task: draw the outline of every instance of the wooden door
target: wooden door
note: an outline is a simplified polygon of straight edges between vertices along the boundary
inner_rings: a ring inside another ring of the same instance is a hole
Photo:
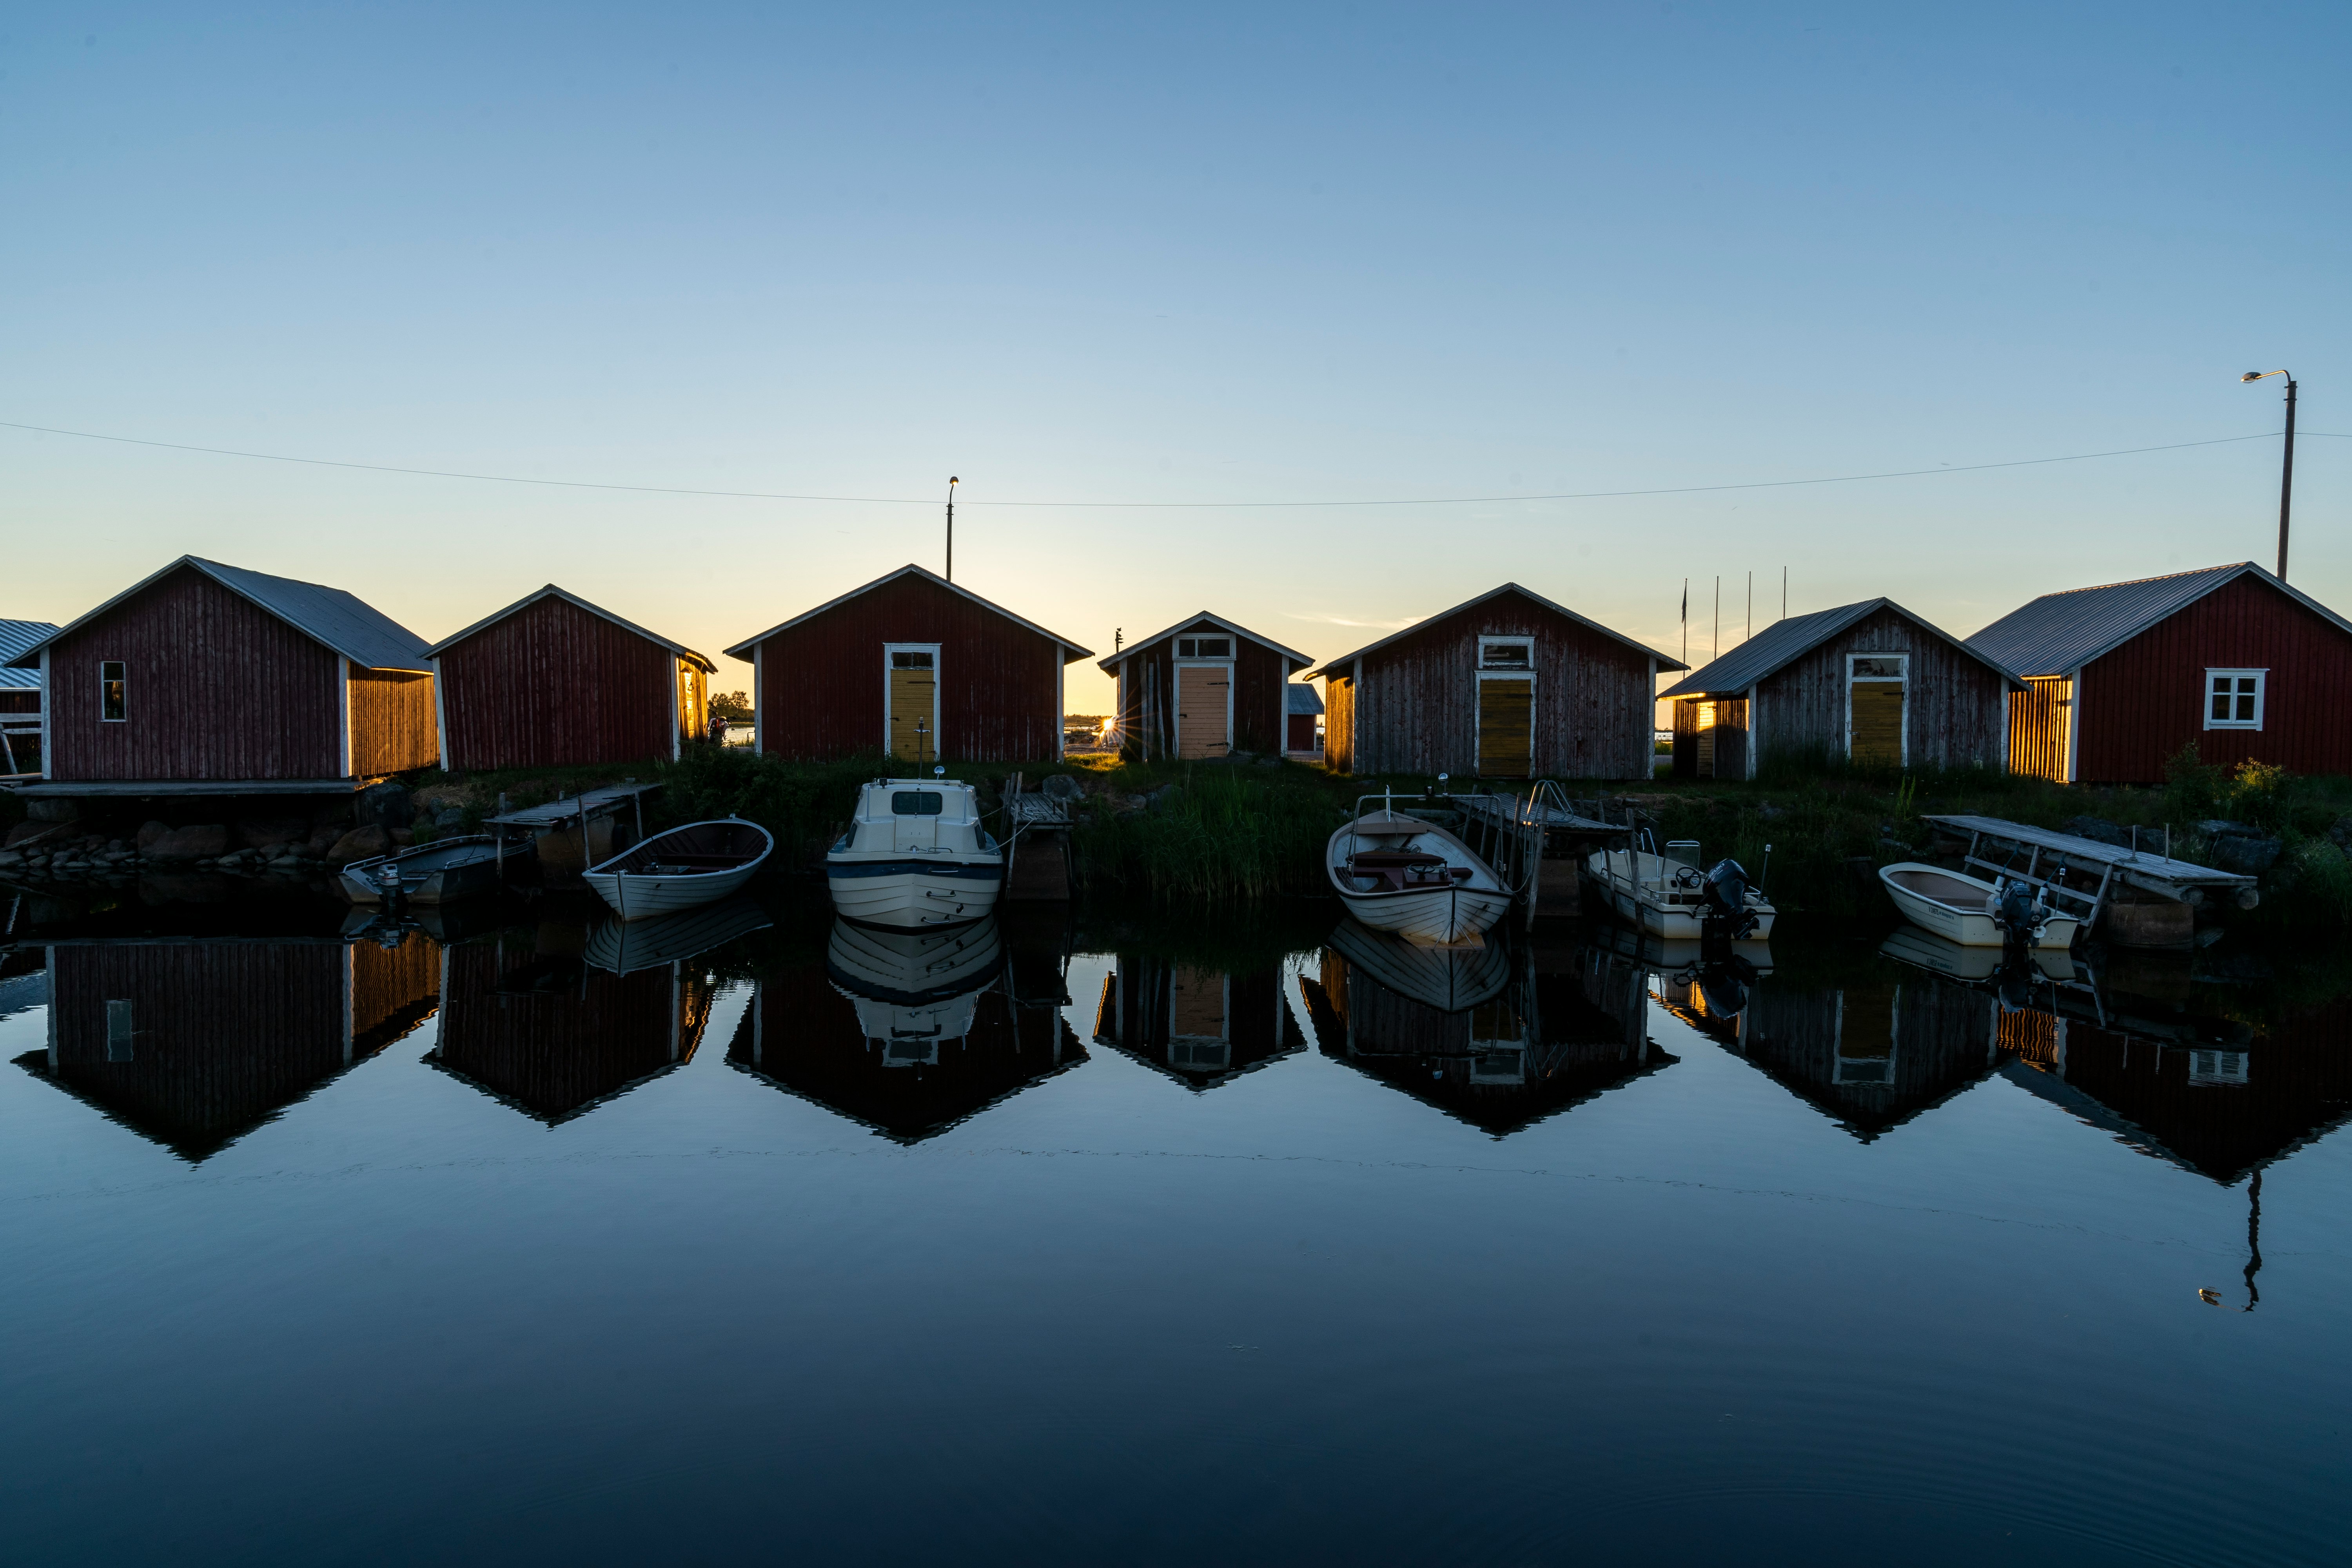
[[[893,652],[887,674],[890,752],[904,761],[929,764],[939,756],[936,720],[936,673],[933,656],[925,652]]]
[[[1718,706],[1713,702],[1702,702],[1697,705],[1697,777],[1711,778],[1716,776],[1716,746]]]
[[[1224,973],[1177,963],[1171,968],[1170,1016],[1171,1066],[1221,1070],[1230,1064],[1228,981]]]
[[[1529,776],[1531,766],[1532,679],[1486,679],[1479,681],[1477,773],[1483,777],[1522,778]]]
[[[1181,759],[1221,758],[1230,752],[1229,734],[1231,666],[1178,665],[1178,754]]]
[[[1894,680],[1856,680],[1850,685],[1850,757],[1854,763],[1899,767],[1904,760],[1905,682]]]

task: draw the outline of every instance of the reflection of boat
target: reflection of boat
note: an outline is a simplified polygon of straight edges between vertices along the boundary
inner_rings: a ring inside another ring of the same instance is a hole
[[[1937,936],[1966,947],[2000,949],[2004,943],[2005,932],[1992,913],[2000,890],[1991,883],[1925,863],[1906,862],[1883,867],[1878,874],[1893,902],[1905,918]],[[2073,916],[2051,910],[2032,946],[2063,951],[2071,946],[2080,922]]]
[[[880,779],[862,787],[856,818],[825,856],[828,888],[839,915],[866,924],[905,929],[932,928],[982,919],[992,910],[1003,889],[1005,868],[1003,847],[980,825],[977,792],[969,784],[936,779]]]
[[[1448,944],[1486,931],[1508,910],[1512,896],[1493,869],[1455,836],[1432,824],[1397,814],[1386,801],[1378,812],[1362,813],[1332,835],[1326,847],[1326,868],[1332,885],[1351,913],[1365,925],[1422,943]]]
[[[1961,982],[1979,982],[1991,979],[2002,965],[2003,951],[1996,946],[1966,946],[1922,930],[1904,928],[1889,935],[1878,950],[1884,954]],[[2063,983],[2075,978],[2075,967],[2067,951],[2037,948],[2027,954],[2039,978]]]
[[[1490,941],[1475,948],[1434,948],[1416,945],[1347,921],[1331,932],[1330,944],[1350,963],[1392,992],[1444,1012],[1456,1012],[1480,1006],[1500,994],[1511,979],[1511,953],[1502,942]]]
[[[1738,908],[1725,902],[1722,889],[1730,884],[1714,880],[1711,873],[1675,858],[1630,849],[1596,851],[1587,858],[1585,868],[1594,886],[1619,917],[1652,934],[1670,940],[1697,941],[1712,923],[1754,921],[1741,939],[1759,941],[1769,938],[1778,911],[1758,890],[1739,881]]]
[[[731,818],[691,824],[662,833],[583,872],[584,880],[626,921],[655,917],[715,902],[740,890],[772,852],[774,839],[755,823]]]
[[[386,856],[354,861],[342,868],[335,885],[354,904],[379,904],[391,893],[414,904],[437,904],[495,890],[499,884],[497,842],[488,836],[470,836],[429,843]]]
[[[772,923],[759,903],[750,896],[740,894],[714,905],[640,921],[610,921],[597,928],[589,937],[583,955],[588,963],[620,974],[683,961]]]
[[[885,1065],[936,1065],[940,1042],[964,1038],[972,1032],[979,996],[1003,965],[1002,932],[993,919],[945,931],[891,931],[863,927],[839,919],[827,945],[826,975],[855,1005],[860,1031],[867,1040],[881,1042]]]
[[[1769,943],[1759,939],[1717,942],[1691,938],[1668,939],[1628,927],[1604,924],[1594,929],[1589,938],[1595,945],[1636,961],[1648,969],[1664,974],[1696,973],[1709,961],[1730,957],[1739,959],[1758,977],[1772,973],[1774,964]]]

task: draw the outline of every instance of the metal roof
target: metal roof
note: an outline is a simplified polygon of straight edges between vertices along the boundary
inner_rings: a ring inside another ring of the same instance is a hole
[[[55,624],[23,620],[0,620],[0,689],[38,689],[43,679],[37,668],[18,671],[5,669],[5,666],[21,654],[37,648],[62,629]]]
[[[1687,665],[1609,628],[1519,584],[1507,582],[1496,588],[1446,610],[1423,618],[1384,637],[1346,654],[1324,661],[1320,667],[1306,673],[1305,679],[1311,679],[1328,675],[1335,668],[1507,593],[1517,593],[1575,622],[1657,660],[1658,670],[1688,669]]]
[[[37,650],[126,601],[182,566],[192,567],[362,668],[430,674],[424,640],[346,591],[262,574],[185,554],[10,658],[19,665],[37,657]]]
[[[2352,623],[2252,563],[2247,562],[2151,578],[2043,595],[1989,626],[1969,639],[1971,647],[2031,676],[2061,676],[2084,667],[2235,579],[2250,574],[2288,595],[2349,634]]]
[[[562,599],[578,608],[669,649],[677,658],[688,659],[710,673],[716,673],[716,664],[698,651],[653,632],[551,584],[438,642],[425,651],[432,658],[491,626],[551,595]]]
[[[1325,712],[1325,705],[1321,697],[1311,686],[1297,682],[1290,682],[1286,684],[1286,712],[1291,715],[1312,715]]]
[[[1098,666],[1108,673],[1116,673],[1115,667],[1142,648],[1204,622],[1259,644],[1286,657],[1297,666],[1311,665],[1311,658],[1204,610],[1184,619],[1150,637],[1130,641],[1120,650],[1100,660]]]
[[[749,662],[756,645],[790,628],[901,577],[912,574],[960,595],[1057,644],[1064,651],[1062,662],[1066,664],[1094,656],[1089,650],[956,584],[919,566],[911,563],[794,616],[724,650],[730,656]]]
[[[2018,675],[1984,652],[1945,632],[1887,598],[1883,597],[1782,619],[1699,669],[1661,694],[1661,699],[1741,692],[1781,669],[1800,657],[1883,608],[1889,609],[1991,668],[2021,689],[2024,684]]]

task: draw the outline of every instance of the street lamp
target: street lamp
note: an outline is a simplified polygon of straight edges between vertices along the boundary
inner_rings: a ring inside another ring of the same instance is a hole
[[[2291,502],[2297,384],[2288,371],[2278,370],[2267,373],[2249,372],[2241,375],[2242,384],[2250,384],[2273,375],[2285,377],[2285,405],[2286,410],[2279,525],[2277,574],[2283,582],[2287,576],[2289,527]]]
[[[946,581],[952,583],[952,528],[955,489],[960,481],[958,478],[951,476],[950,479],[946,512]]]

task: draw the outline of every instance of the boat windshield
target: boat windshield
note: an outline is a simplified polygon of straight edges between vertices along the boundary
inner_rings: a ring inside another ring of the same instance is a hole
[[[892,811],[895,816],[940,816],[944,811],[942,793],[931,791],[896,791],[891,797]]]

